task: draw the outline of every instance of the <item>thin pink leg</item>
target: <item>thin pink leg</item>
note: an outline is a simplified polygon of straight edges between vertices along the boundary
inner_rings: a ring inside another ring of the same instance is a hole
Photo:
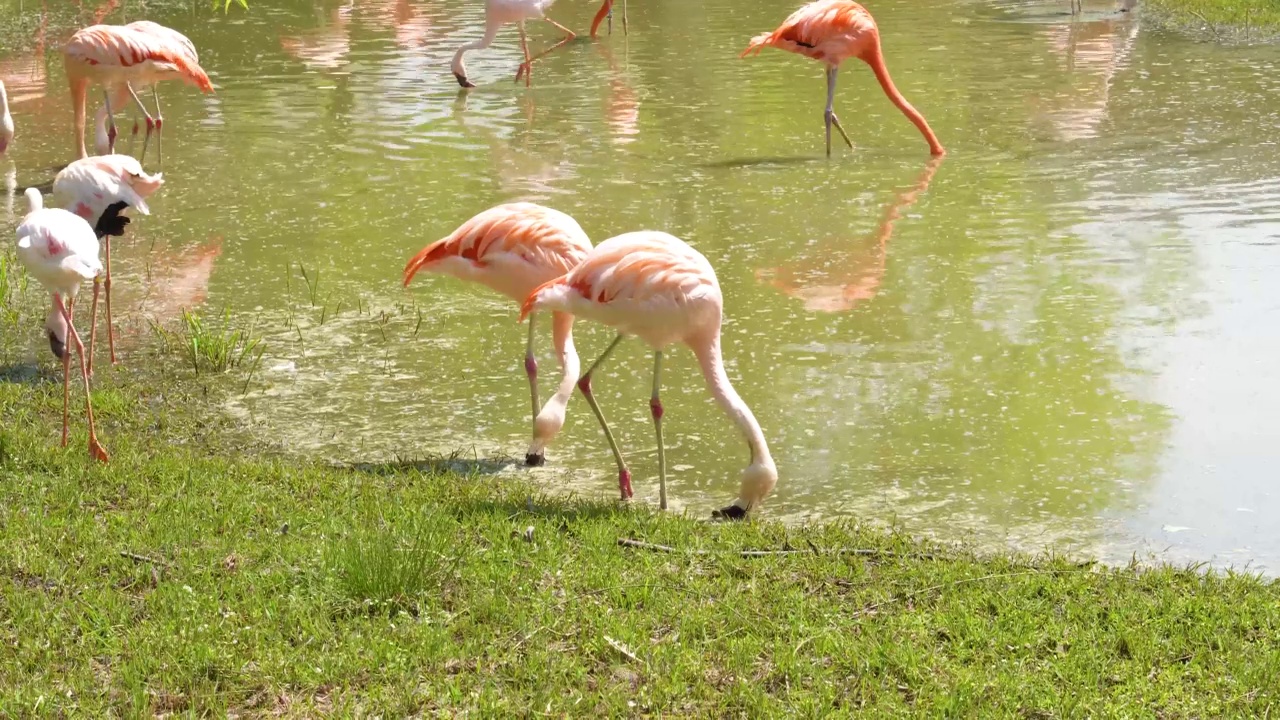
[[[70,311],[64,306],[62,310],[68,326],[68,332],[76,347],[84,386],[86,403],[86,412],[89,430],[89,442],[88,446],[90,457],[105,463],[109,461],[109,455],[99,442],[97,438],[91,402],[91,393],[85,357],[85,349],[73,324]],[[69,369],[69,361],[70,353],[69,351],[63,365]],[[66,423],[64,415],[64,446],[65,442]],[[64,390],[64,401],[67,397],[70,390]]]

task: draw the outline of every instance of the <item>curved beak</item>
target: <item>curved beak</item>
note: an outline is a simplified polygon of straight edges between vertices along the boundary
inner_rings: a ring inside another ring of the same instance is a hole
[[[472,88],[477,86],[472,83],[463,75],[459,73],[455,72],[454,74],[460,86],[466,88]]]

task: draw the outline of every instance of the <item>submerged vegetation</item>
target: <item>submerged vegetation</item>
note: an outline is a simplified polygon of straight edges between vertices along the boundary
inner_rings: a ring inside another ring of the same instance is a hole
[[[209,373],[222,373],[240,366],[247,360],[253,359],[252,367],[256,368],[264,350],[260,339],[256,336],[252,324],[247,328],[238,327],[228,309],[224,311],[216,325],[203,318],[197,312],[183,308],[176,329],[169,329],[154,321],[150,322],[152,331],[159,340],[164,351],[177,353],[183,356],[197,375],[202,371]]]

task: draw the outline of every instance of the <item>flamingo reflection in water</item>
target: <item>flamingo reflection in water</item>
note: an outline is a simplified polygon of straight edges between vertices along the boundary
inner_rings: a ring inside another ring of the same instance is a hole
[[[801,300],[806,310],[814,312],[846,312],[874,298],[880,288],[887,266],[887,244],[893,232],[894,224],[928,187],[944,157],[935,155],[927,164],[914,185],[899,192],[883,213],[875,234],[847,247],[836,239],[829,240],[826,247],[819,247],[795,263],[776,268],[756,271],[756,278],[789,296]]]
[[[1097,137],[1099,127],[1107,116],[1115,78],[1127,65],[1137,38],[1138,25],[1127,12],[1135,5],[1134,0],[1124,0],[1121,11],[1112,17],[1089,22],[1047,25],[1038,34],[1048,45],[1069,77],[1069,87],[1061,92],[1033,96],[1032,101],[1035,105],[1033,116],[1047,120],[1052,127],[1054,137],[1061,141],[1073,141]]]
[[[605,44],[600,44],[596,47],[609,65],[609,89],[606,100],[605,120],[615,144],[628,144],[638,139],[639,131],[639,96],[627,79],[626,69],[620,70],[611,50]]]

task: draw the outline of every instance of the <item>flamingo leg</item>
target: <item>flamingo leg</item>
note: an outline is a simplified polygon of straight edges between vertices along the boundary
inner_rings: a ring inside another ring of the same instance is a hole
[[[109,460],[109,456],[96,437],[96,432],[91,403],[90,388],[85,357],[85,349],[74,326],[70,309],[63,305],[61,309],[68,326],[68,333],[75,344],[79,359],[81,373],[85,391],[86,407],[86,412],[89,429],[89,451],[90,457],[105,463]],[[68,351],[64,360],[64,368],[69,369],[70,352]],[[64,377],[64,404],[69,395],[69,389],[66,389],[66,381]],[[64,407],[64,442],[66,437],[66,416]]]
[[[162,146],[162,130],[163,120],[158,93],[157,85],[153,84],[152,88],[156,111],[155,122],[157,145],[157,159],[158,167],[162,168],[163,163]]]
[[[529,331],[524,365],[530,386],[532,413],[532,417],[535,423],[541,406],[539,400],[539,396],[537,384],[537,364],[533,349],[534,343],[534,319],[537,313],[532,313],[529,318]]]
[[[146,132],[144,136],[143,147],[138,159],[140,163],[144,160],[152,133],[158,129],[158,125],[129,83],[124,84],[137,107],[144,117],[146,126]]]
[[[518,83],[522,75],[524,76],[527,88],[530,84],[531,76],[531,66],[532,60],[529,54],[525,29],[523,20],[518,24],[522,51],[526,61],[519,66],[515,80]]]
[[[110,234],[104,237],[105,260],[105,279],[104,283],[105,289],[106,322],[108,327],[109,359],[113,365],[117,363],[114,347],[114,336],[111,303],[111,289],[112,285],[111,266],[111,247]]]
[[[667,510],[667,504],[665,454],[661,421],[664,413],[664,409],[660,400],[660,383],[662,351],[655,351],[654,358],[653,389],[650,404],[651,412],[654,420],[658,451],[660,509]]]
[[[833,107],[838,68],[828,67],[826,71],[828,90],[826,107],[824,113],[824,120],[826,135],[826,153],[829,158],[831,154],[831,129],[834,125],[850,149],[853,149],[853,144],[840,124]]]
[[[95,276],[93,284],[93,298],[91,306],[91,320],[90,335],[88,347],[88,356],[87,373],[91,378],[93,374],[93,363],[96,333],[96,316],[98,305],[101,284],[99,278]]]
[[[622,0],[622,5],[623,9],[622,16],[622,23],[624,35],[628,34],[627,33],[628,20],[627,17],[627,4],[626,0]],[[664,507],[665,510],[665,504]]]
[[[70,362],[71,353],[69,348],[64,345],[62,358],[64,374],[64,397],[63,420],[61,446],[65,448],[68,444],[69,422],[69,384]],[[64,304],[59,296],[55,294],[54,299],[55,307],[63,316],[69,327],[72,327],[71,322],[72,315],[70,309]]]
[[[526,46],[525,51],[527,61],[521,67],[517,74],[517,82],[522,74],[531,72],[531,63],[545,56],[554,50],[570,42],[576,38],[576,34],[571,30],[548,18],[542,18],[566,34],[565,37],[561,40],[543,51],[537,55],[530,58]],[[524,40],[522,34],[522,46]],[[528,80],[527,74],[525,79]]]
[[[600,408],[593,395],[591,387],[591,375],[615,349],[624,337],[621,332],[578,381],[578,386],[601,425],[617,464],[619,475],[619,488],[622,500],[627,500],[633,496],[630,480],[631,476],[616,441]]]
[[[118,134],[114,121],[113,112],[110,101],[110,94],[107,88],[103,87],[104,99],[104,103],[107,115],[108,129],[107,135],[108,139],[108,153],[114,153],[114,146],[115,140]]]

